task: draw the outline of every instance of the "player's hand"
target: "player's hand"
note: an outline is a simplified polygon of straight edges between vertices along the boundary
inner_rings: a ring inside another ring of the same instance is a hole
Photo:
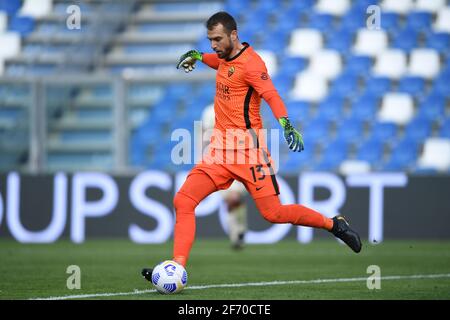
[[[202,55],[199,51],[195,50],[191,50],[181,56],[177,65],[177,70],[181,67],[183,67],[186,73],[190,72],[191,71],[195,68],[195,64],[197,60],[202,61]]]
[[[302,135],[291,125],[289,119],[286,117],[282,117],[278,119],[278,120],[284,131],[284,136],[286,141],[287,141],[289,148],[290,149],[295,152],[300,152],[304,150],[304,144]]]

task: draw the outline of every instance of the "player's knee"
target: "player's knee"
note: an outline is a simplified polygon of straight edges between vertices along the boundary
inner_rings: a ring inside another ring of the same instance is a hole
[[[281,217],[280,206],[274,206],[272,207],[260,209],[260,212],[264,219],[269,222],[272,223],[281,223]]]
[[[197,204],[194,200],[182,193],[178,192],[177,192],[174,198],[173,203],[176,213],[182,212],[185,213],[189,213],[194,211]]]

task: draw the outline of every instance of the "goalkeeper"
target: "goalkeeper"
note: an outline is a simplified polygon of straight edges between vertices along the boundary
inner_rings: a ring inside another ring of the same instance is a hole
[[[264,62],[248,43],[241,43],[238,37],[236,22],[227,12],[218,12],[209,18],[206,24],[208,38],[215,53],[203,53],[193,50],[188,52],[181,57],[177,67],[189,72],[193,70],[198,60],[216,70],[216,93],[214,101],[215,123],[214,131],[210,139],[209,151],[204,154],[202,161],[195,166],[188,175],[185,182],[175,196],[174,203],[176,214],[175,222],[173,260],[186,266],[195,236],[195,209],[199,203],[211,193],[229,188],[235,179],[241,182],[253,198],[260,213],[270,223],[289,223],[294,225],[314,227],[327,230],[345,243],[355,252],[361,252],[361,242],[358,234],[350,228],[345,218],[339,215],[331,219],[312,209],[298,204],[282,205],[278,197],[279,191],[272,160],[264,140],[262,121],[260,114],[261,98],[266,101],[280,124],[289,148],[296,153],[304,149],[303,137],[290,123],[285,106],[269,76]],[[142,273],[147,278],[145,268]]]

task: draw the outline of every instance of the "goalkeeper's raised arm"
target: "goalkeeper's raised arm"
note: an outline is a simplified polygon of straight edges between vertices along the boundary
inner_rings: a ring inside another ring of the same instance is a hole
[[[187,73],[192,71],[195,69],[195,65],[198,60],[204,63],[214,69],[218,68],[220,62],[217,54],[213,53],[202,53],[196,50],[190,50],[181,56],[177,65],[178,70],[181,66],[185,71]]]

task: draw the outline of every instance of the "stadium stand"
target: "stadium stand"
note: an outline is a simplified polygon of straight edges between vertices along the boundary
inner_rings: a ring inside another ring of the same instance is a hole
[[[213,102],[215,92],[214,73],[200,64],[194,73],[187,76],[173,67],[182,53],[193,48],[210,52],[203,23],[214,12],[225,9],[237,18],[240,38],[254,46],[265,60],[272,78],[287,106],[291,117],[304,134],[305,152],[299,155],[290,153],[280,145],[280,172],[287,173],[309,170],[331,170],[343,173],[357,172],[403,170],[410,172],[449,172],[448,162],[436,158],[447,159],[450,130],[450,4],[444,0],[364,0],[206,1],[182,0],[174,1],[138,0],[125,2],[46,0],[0,0],[0,170],[27,169],[32,157],[30,142],[31,119],[36,115],[29,102],[39,98],[39,85],[9,79],[40,77],[44,79],[63,74],[72,79],[65,84],[53,81],[46,84],[46,130],[44,170],[101,169],[115,171],[118,153],[116,146],[118,120],[115,106],[120,88],[114,81],[83,81],[87,78],[125,79],[124,96],[128,121],[124,125],[127,140],[125,164],[130,170],[159,169],[170,171],[189,169],[192,165],[176,166],[170,162],[171,151],[176,142],[170,140],[172,130],[180,127],[193,131],[193,121],[201,119],[202,110]],[[68,6],[75,3],[80,6],[84,21],[81,29],[68,30],[66,24]],[[369,30],[366,26],[368,5],[379,5],[381,9],[380,30]],[[279,128],[265,102],[261,109],[267,128]]]

